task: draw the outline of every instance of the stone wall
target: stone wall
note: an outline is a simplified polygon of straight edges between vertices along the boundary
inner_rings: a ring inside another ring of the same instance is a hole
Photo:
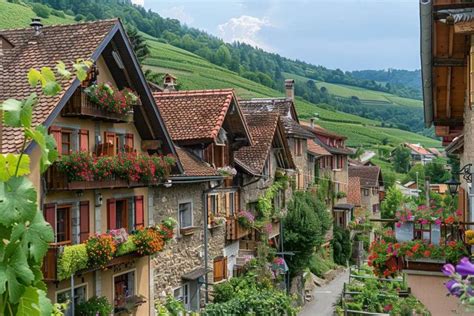
[[[304,188],[306,189],[310,183],[308,183],[308,179],[309,179],[308,175],[310,175],[310,172],[308,168],[309,164],[308,161],[307,148],[307,144],[306,139],[301,139],[302,141],[302,155],[298,156],[296,156],[295,149],[295,138],[291,137],[287,139],[288,143],[294,163],[295,163],[297,172],[296,173],[296,177],[298,176],[298,172],[301,174],[303,174],[303,178],[305,182],[304,184]]]

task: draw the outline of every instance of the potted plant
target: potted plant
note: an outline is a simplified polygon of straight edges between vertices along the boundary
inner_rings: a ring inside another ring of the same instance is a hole
[[[81,316],[107,316],[111,315],[113,311],[113,307],[108,301],[106,297],[103,296],[99,297],[95,296],[84,302],[82,302],[75,306],[75,311],[76,315]]]
[[[237,220],[240,225],[244,228],[248,229],[252,228],[255,223],[255,215],[250,212],[251,211],[242,210],[237,213]]]

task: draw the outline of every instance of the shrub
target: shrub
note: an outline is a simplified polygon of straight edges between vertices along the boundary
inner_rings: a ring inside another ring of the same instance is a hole
[[[32,9],[38,17],[44,18],[48,18],[50,15],[50,10],[47,6],[40,3],[33,3],[32,5]]]
[[[63,18],[65,18],[66,17],[63,11],[57,10],[53,10],[55,9],[51,10],[51,15],[57,16]]]
[[[319,277],[323,277],[326,272],[334,268],[335,265],[330,258],[327,259],[323,257],[320,253],[315,253],[310,259],[309,264],[309,268],[311,272]]]
[[[74,20],[77,21],[81,21],[85,19],[85,16],[81,14],[77,14],[76,16],[75,14]]]
[[[341,265],[346,265],[348,261],[351,257],[352,251],[352,247],[350,238],[350,234],[349,230],[342,228],[338,226],[334,226],[334,233],[332,242],[334,262]]]
[[[88,257],[87,253],[86,244],[78,244],[64,247],[63,253],[59,256],[58,261],[58,279],[61,280],[65,279],[69,277],[78,271],[87,268],[88,261]]]
[[[84,302],[78,304],[75,308],[75,314],[79,316],[107,316],[111,315],[113,311],[113,307],[108,301],[106,297],[97,297],[95,296]]]
[[[69,9],[68,9],[64,11],[65,13],[66,14],[70,16],[74,16],[75,15],[73,11]]]

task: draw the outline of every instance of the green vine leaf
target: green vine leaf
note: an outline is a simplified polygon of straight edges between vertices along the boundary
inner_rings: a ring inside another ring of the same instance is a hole
[[[0,182],[0,223],[8,227],[21,220],[26,221],[30,221],[34,219],[36,213],[37,205],[36,201],[37,197],[36,192],[31,181],[24,177],[14,177],[6,182]]]
[[[5,125],[13,127],[21,127],[20,114],[22,107],[22,102],[14,99],[8,99],[2,103],[2,108],[4,111],[3,119]]]
[[[21,156],[21,162],[20,159],[20,155],[14,154],[8,154],[6,155],[0,155],[0,181],[7,182],[11,177],[15,176],[15,173],[18,165],[18,171],[17,176],[21,176],[26,175],[30,173],[29,164],[30,164],[30,160],[29,156],[25,155]]]
[[[16,316],[41,316],[40,302],[39,291],[35,288],[31,287],[27,287],[19,301],[18,308]]]
[[[61,86],[55,81],[48,81],[43,87],[43,92],[46,94],[44,95],[53,96],[57,94],[58,94],[61,89]]]
[[[54,240],[54,234],[52,228],[49,223],[45,221],[42,214],[38,211],[36,215],[30,225],[26,225],[25,230],[23,241],[23,246],[28,252],[33,259],[39,264],[41,264],[42,258],[46,253],[48,249],[48,243],[53,242]]]
[[[46,67],[42,67],[41,70],[41,75],[45,82],[43,82],[43,87],[46,82],[55,82],[56,80],[56,78],[54,72],[50,69],[52,68]]]
[[[53,307],[51,302],[49,298],[47,298],[45,291],[41,290],[38,290],[39,296],[40,307],[41,313],[42,316],[48,316],[53,315]]]
[[[25,135],[30,138],[34,140],[40,148],[42,153],[40,161],[40,167],[41,173],[45,172],[48,167],[57,159],[58,155],[56,149],[56,144],[54,139],[52,136],[48,135],[47,131],[45,127],[40,125],[33,129],[25,129]]]
[[[60,61],[58,61],[56,67],[56,69],[59,75],[61,75],[63,78],[68,79],[71,77],[71,72],[67,70],[65,65],[64,62]]]
[[[11,244],[8,246],[11,250],[9,251],[10,255],[5,258],[0,264],[0,294],[7,290],[9,295],[9,301],[15,304],[18,303],[25,290],[25,286],[22,284],[30,284],[34,279],[34,274],[29,267],[25,253],[19,250],[18,244],[10,246]]]
[[[37,84],[43,80],[41,73],[36,69],[32,68],[31,68],[28,73],[27,78],[28,76],[28,81],[31,87],[35,88]]]

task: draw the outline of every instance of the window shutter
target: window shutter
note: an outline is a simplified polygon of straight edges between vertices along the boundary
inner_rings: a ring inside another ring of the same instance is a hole
[[[230,194],[231,193],[227,192],[225,194],[225,214],[227,218],[230,214],[229,212],[230,208]]]
[[[458,209],[461,210],[463,215],[462,214],[464,221],[466,218],[466,208],[467,210],[466,204],[467,200],[466,202],[465,190],[461,187],[459,188],[458,201]]]
[[[221,256],[214,259],[214,263],[213,276],[214,282],[218,282],[224,279],[225,278],[224,274],[224,272],[225,274],[223,265],[224,263],[224,257]]]
[[[208,193],[207,198],[207,207],[208,221],[208,225],[212,224],[211,223],[211,216],[212,212],[211,211],[211,197]]]
[[[230,149],[228,145],[226,144],[222,149],[224,153],[224,166],[226,166],[230,165]]]
[[[221,213],[221,194],[217,194],[217,198],[216,200],[217,206],[216,215],[220,215]]]
[[[125,147],[126,151],[131,152],[133,152],[134,144],[134,135],[131,133],[126,133],[125,136]]]
[[[118,228],[114,226],[116,226],[116,203],[115,199],[108,199],[107,202],[107,229],[110,230]]]
[[[234,196],[235,201],[234,206],[235,213],[236,212],[240,211],[240,204],[239,191],[235,191]]]
[[[53,232],[56,233],[56,204],[52,203],[50,204],[46,204],[45,203],[43,212],[45,220],[50,224],[53,229]]]
[[[90,231],[89,226],[89,201],[81,201],[80,204],[80,242],[82,243],[86,241],[88,239]]]
[[[49,128],[49,132],[51,136],[52,135],[56,142],[57,150],[60,155],[61,153],[61,128],[56,126],[52,126]]]
[[[89,131],[86,129],[80,129],[79,132],[79,151],[82,152],[88,152],[89,150]]]
[[[143,196],[136,196],[135,199],[135,229],[143,228],[145,223],[144,222],[144,201]]]

